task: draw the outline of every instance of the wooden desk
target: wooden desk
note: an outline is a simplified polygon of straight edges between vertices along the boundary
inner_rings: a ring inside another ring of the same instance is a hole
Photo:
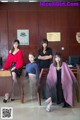
[[[5,71],[0,70],[0,96],[4,96],[5,93],[10,93],[12,88],[12,84],[13,80],[12,79],[11,72],[9,70],[5,70]],[[24,85],[23,81],[24,79],[22,75],[19,79],[20,83],[20,97],[21,103],[24,103]]]
[[[4,71],[0,70],[0,96],[4,96],[5,93],[10,92],[10,91],[12,87],[12,79],[10,71]]]

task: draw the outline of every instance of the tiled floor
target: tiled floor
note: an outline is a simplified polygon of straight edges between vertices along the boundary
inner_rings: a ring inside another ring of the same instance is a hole
[[[74,108],[62,108],[62,106],[59,106],[54,104],[52,107],[52,111],[50,112],[46,112],[45,108],[47,107],[45,106],[44,102],[42,102],[42,106],[39,106],[37,100],[35,101],[26,101],[26,99],[24,104],[20,103],[20,101],[18,100],[13,101],[15,102],[11,102],[11,101],[7,103],[3,103],[2,101],[3,99],[4,98],[0,97],[0,107],[13,107],[13,120],[80,120],[80,103],[77,103]],[[1,116],[0,119],[1,120]]]
[[[0,109],[1,111],[1,107],[13,107],[13,120],[80,120],[80,103],[77,103],[74,108],[62,108],[62,106],[59,106],[54,104],[52,107],[52,111],[50,112],[46,112],[45,107],[46,109],[45,103],[44,105],[44,101],[42,101],[42,106],[39,106],[38,103],[37,99],[36,101],[29,101],[30,94],[29,91],[30,91],[29,88],[29,81],[25,79],[24,82],[24,90],[25,100],[24,104],[20,103],[20,100],[16,100],[12,102],[11,101],[7,103],[3,103],[3,97],[0,97]],[[0,115],[0,120],[1,120],[1,113]],[[15,90],[17,91],[16,88]],[[18,94],[19,96],[19,93]]]

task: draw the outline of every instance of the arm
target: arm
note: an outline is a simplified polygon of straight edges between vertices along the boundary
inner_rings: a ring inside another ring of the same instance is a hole
[[[18,69],[22,67],[23,67],[23,62],[24,64],[23,60],[23,56],[22,51],[21,49],[20,52],[18,54],[17,58],[18,58],[16,62],[17,62],[15,67],[14,68]]]
[[[53,59],[52,58],[52,49],[50,48],[48,48],[48,55],[43,56],[41,55],[41,51],[39,49],[38,54],[39,54],[38,59],[43,60]]]
[[[4,65],[2,69],[5,70],[9,69],[11,65],[12,61],[12,57],[11,53],[8,53],[8,56]]]
[[[38,59],[43,60],[45,60],[52,59],[52,55],[40,56],[39,54]]]

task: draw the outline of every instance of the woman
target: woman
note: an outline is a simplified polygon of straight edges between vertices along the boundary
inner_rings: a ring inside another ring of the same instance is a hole
[[[11,71],[13,82],[13,84],[12,89],[10,94],[8,93],[9,94],[5,94],[5,97],[3,101],[3,102],[7,103],[5,102],[9,101],[7,100],[11,98],[12,102],[14,99],[14,86],[17,82],[17,78],[21,76],[23,65],[23,57],[22,50],[20,48],[20,44],[19,40],[14,40],[12,47],[12,48],[9,52],[8,57],[4,65],[2,70],[6,70],[10,69]]]
[[[40,72],[42,68],[49,68],[50,65],[52,61],[52,49],[48,47],[48,40],[47,39],[43,39],[41,42],[41,47],[38,51],[38,62],[39,70]],[[42,83],[41,85],[42,89],[41,87],[42,98],[45,99],[46,99],[45,88],[45,83]],[[42,79],[42,81],[43,81],[43,80]]]
[[[47,101],[48,105],[46,109],[48,111],[50,111],[50,107],[51,107],[53,101],[56,100],[57,104],[59,104],[63,102],[64,102],[63,108],[64,107],[71,107],[73,104],[73,99],[72,101],[73,97],[72,98],[73,94],[72,95],[73,88],[73,83],[76,83],[77,81],[74,75],[68,66],[64,61],[63,63],[61,57],[60,53],[56,53],[54,56],[53,62],[50,66],[49,72],[47,77],[46,86],[48,95],[47,93],[48,100],[47,98],[46,103]]]
[[[29,76],[30,90],[31,94],[31,98],[32,100],[36,98],[37,96],[37,86],[39,73],[38,66],[34,59],[35,59],[35,56],[33,52],[30,52],[28,57],[29,57],[30,64],[29,62],[26,66],[26,76]]]
[[[51,64],[52,54],[52,49],[48,47],[48,40],[47,39],[43,39],[41,42],[41,47],[38,51],[38,54],[39,66],[40,71],[42,68],[49,68],[50,64]]]

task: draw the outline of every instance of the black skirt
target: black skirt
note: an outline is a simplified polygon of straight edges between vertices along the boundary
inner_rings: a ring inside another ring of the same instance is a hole
[[[17,77],[20,77],[21,76],[23,67],[20,67],[22,68],[12,70],[11,73],[14,72],[16,73]],[[11,70],[16,64],[16,62],[13,62],[11,65]]]

